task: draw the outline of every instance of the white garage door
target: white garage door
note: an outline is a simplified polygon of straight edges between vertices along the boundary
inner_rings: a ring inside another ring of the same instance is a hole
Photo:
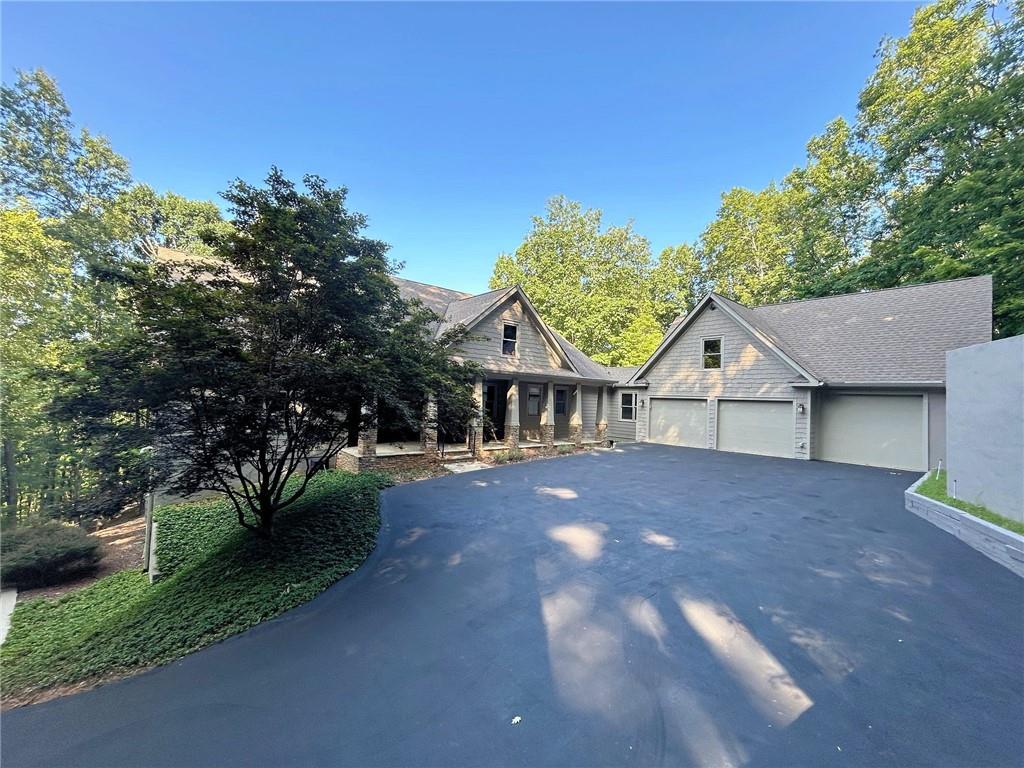
[[[794,419],[792,402],[751,401],[719,400],[718,405],[718,417],[717,448],[721,450],[792,458],[794,454]]]
[[[651,398],[650,421],[648,438],[650,442],[702,448],[706,447],[707,404],[705,400]]]
[[[822,460],[910,470],[926,470],[924,441],[925,432],[923,398],[919,395],[830,395],[822,399],[818,415],[818,458]]]

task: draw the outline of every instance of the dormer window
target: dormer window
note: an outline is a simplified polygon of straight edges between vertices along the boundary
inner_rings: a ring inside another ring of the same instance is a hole
[[[503,327],[502,348],[502,354],[508,356],[516,356],[517,337],[518,327],[514,324],[505,323]]]
[[[721,338],[707,338],[702,340],[702,368],[707,369],[721,369],[722,365],[722,342]]]

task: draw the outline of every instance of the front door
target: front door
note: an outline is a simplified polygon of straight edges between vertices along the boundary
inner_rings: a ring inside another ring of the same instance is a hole
[[[507,404],[508,382],[494,381],[496,382],[486,382],[484,386],[484,413],[485,417],[484,434],[484,441],[504,441],[504,428]]]

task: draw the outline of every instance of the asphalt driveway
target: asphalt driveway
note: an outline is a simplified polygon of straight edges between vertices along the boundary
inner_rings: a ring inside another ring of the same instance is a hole
[[[385,530],[377,550],[362,569],[301,609],[167,667],[72,697],[3,714],[2,758],[5,768],[21,766],[542,765],[940,765],[947,766],[1020,765],[1024,749],[1024,581],[903,509],[902,494],[913,475],[866,468],[645,445],[459,475],[390,489],[384,496]]]

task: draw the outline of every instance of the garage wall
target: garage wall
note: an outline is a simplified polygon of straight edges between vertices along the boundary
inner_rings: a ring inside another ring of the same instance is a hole
[[[807,389],[795,388],[790,384],[800,376],[768,348],[731,319],[724,311],[708,309],[703,311],[643,377],[649,381],[648,397],[670,396],[694,396],[708,398],[708,424],[709,448],[713,448],[717,429],[717,399],[783,399],[805,404],[805,413],[794,412],[794,457],[810,458],[808,406],[811,395]],[[723,367],[717,371],[701,369],[702,339],[706,337],[720,337],[723,341]],[[641,410],[640,421],[646,422],[649,409]],[[646,439],[646,423],[640,429]]]
[[[638,399],[647,399],[644,390],[636,389],[608,388],[609,400],[607,409],[608,429],[608,435],[609,439],[620,442],[633,442],[637,440],[637,421],[621,421],[620,392],[636,393]]]
[[[936,468],[941,460],[944,467],[946,463],[946,400],[945,391],[928,391],[928,418],[929,468]]]

